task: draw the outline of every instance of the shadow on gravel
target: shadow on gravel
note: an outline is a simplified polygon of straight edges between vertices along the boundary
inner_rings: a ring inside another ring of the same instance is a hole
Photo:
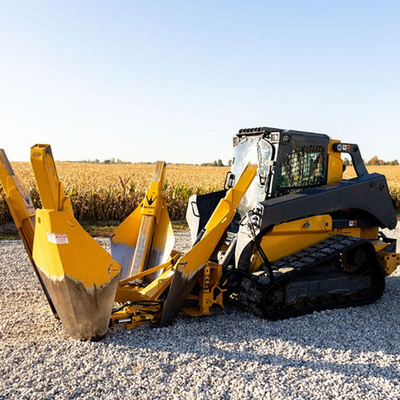
[[[117,339],[112,341],[114,346],[132,347],[136,350],[146,350],[152,352],[158,352],[162,351],[170,353],[169,361],[167,364],[169,374],[175,369],[171,361],[179,359],[177,362],[185,364],[197,359],[201,359],[210,360],[209,365],[210,369],[216,366],[221,367],[227,363],[258,363],[262,365],[269,365],[275,368],[282,368],[282,373],[285,373],[285,368],[302,368],[317,372],[326,372],[345,375],[350,377],[359,376],[364,378],[369,377],[398,380],[400,372],[398,365],[380,366],[369,363],[356,363],[351,361],[354,355],[350,356],[348,362],[343,362],[343,356],[339,356],[342,360],[327,361],[320,359],[320,353],[312,349],[305,349],[297,359],[298,351],[290,356],[285,354],[261,354],[256,351],[240,349],[239,343],[235,344],[234,348],[227,350],[219,348],[213,344],[215,337],[211,336],[208,343],[194,348],[183,347],[178,350],[174,347],[167,346],[160,346],[158,342],[150,341],[146,343],[133,340],[131,345],[127,345],[126,338],[121,341]],[[189,355],[189,360],[182,361],[182,355]],[[300,359],[304,357],[313,358],[312,360],[308,359]],[[198,340],[195,336],[192,340]],[[332,358],[336,359],[334,353]]]
[[[120,351],[146,350],[169,353],[173,360],[184,354],[194,359],[203,358],[225,362],[246,362],[268,364],[285,368],[289,367],[304,368],[314,371],[329,371],[350,376],[379,377],[387,379],[397,379],[400,373],[400,365],[397,357],[400,352],[400,318],[397,308],[400,301],[400,277],[388,277],[388,287],[382,299],[368,306],[337,310],[330,310],[288,320],[272,322],[260,319],[242,310],[234,309],[219,311],[215,315],[194,319],[181,315],[179,319],[173,326],[166,328],[155,328],[144,326],[128,331],[121,330],[111,331],[103,343],[107,346],[121,346]]]
[[[182,314],[173,326],[166,328],[143,326],[130,330],[118,329],[111,331],[104,340],[94,345],[108,349],[118,358],[127,353],[133,357],[141,351],[157,354],[165,354],[167,359],[163,364],[166,370],[175,369],[168,360],[176,364],[181,362],[186,363],[203,357],[212,368],[227,363],[255,363],[282,368],[282,374],[289,367],[304,368],[313,371],[329,371],[350,376],[380,377],[387,379],[398,379],[400,366],[400,314],[398,310],[400,302],[400,276],[392,276],[386,279],[387,286],[383,297],[377,302],[368,306],[336,310],[330,310],[288,320],[272,322],[260,319],[245,311],[231,308],[217,311],[215,315],[193,319]],[[52,336],[56,329],[48,311],[41,310],[45,305],[43,295],[37,290],[35,295],[26,290],[20,282],[3,280],[14,290],[2,294],[14,293],[9,297],[4,297],[4,306],[11,301],[12,305],[7,316],[3,315],[4,330],[3,335],[22,332],[20,340],[36,339],[37,329],[51,342],[64,342],[64,335],[59,325],[58,337]],[[26,255],[22,256],[22,243],[18,252],[13,251],[13,257],[24,257],[24,261],[18,262],[18,277],[26,282],[34,278]],[[20,313],[20,304],[27,305],[29,312]],[[28,330],[23,324],[28,320],[31,326]],[[15,322],[8,328],[9,320]]]

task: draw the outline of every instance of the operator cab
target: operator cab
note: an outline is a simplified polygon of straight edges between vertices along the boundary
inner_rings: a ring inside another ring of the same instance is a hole
[[[193,243],[211,216],[218,203],[225,195],[227,190],[233,186],[242,173],[248,162],[256,163],[258,167],[257,174],[238,207],[237,212],[228,229],[228,233],[235,235],[239,228],[240,222],[244,215],[258,203],[270,198],[278,197],[323,185],[327,183],[328,147],[330,139],[328,135],[267,127],[241,129],[233,138],[234,154],[230,173],[225,190],[203,195],[195,195],[190,197],[186,216],[190,229]]]

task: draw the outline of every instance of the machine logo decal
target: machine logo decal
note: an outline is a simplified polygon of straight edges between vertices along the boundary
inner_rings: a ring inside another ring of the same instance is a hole
[[[31,200],[30,196],[27,190],[26,190],[22,187],[17,187],[17,189],[21,196],[25,202],[27,204],[28,208],[33,208],[33,204]]]
[[[147,196],[146,194],[146,198],[149,205],[151,206],[157,198],[157,197],[156,195],[154,199],[153,200],[153,195],[151,195],[150,200]]]
[[[26,192],[25,195],[22,195],[23,198],[27,204],[27,205],[31,205],[31,201],[29,196]]]

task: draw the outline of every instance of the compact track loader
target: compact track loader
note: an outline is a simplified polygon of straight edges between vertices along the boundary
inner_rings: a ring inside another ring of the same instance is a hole
[[[96,339],[104,335],[110,326],[121,324],[128,328],[151,322],[166,326],[172,324],[181,310],[192,316],[212,314],[214,307],[234,304],[265,318],[273,320],[297,316],[319,310],[369,304],[378,299],[384,291],[385,277],[393,272],[400,263],[400,255],[396,253],[396,241],[385,236],[378,228],[395,229],[397,220],[384,175],[367,173],[357,145],[338,141],[321,134],[271,128],[241,129],[234,137],[234,160],[222,191],[189,198],[187,218],[192,238],[192,247],[185,255],[174,251],[174,237],[162,191],[166,167],[164,162],[157,162],[151,184],[142,202],[111,236],[111,255],[84,231],[74,217],[70,200],[65,195],[57,174],[50,145],[34,145],[31,150],[31,160],[43,206],[41,210],[34,210],[29,195],[13,172],[3,150],[0,154],[0,177],[11,212],[52,310],[72,337],[79,339]],[[341,153],[350,154],[357,178],[344,180]]]

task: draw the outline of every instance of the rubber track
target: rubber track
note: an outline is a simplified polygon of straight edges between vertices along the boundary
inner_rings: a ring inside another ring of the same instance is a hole
[[[260,272],[241,277],[240,286],[235,301],[260,317],[273,320],[289,318],[314,312],[319,310],[350,307],[372,303],[381,297],[385,283],[383,271],[377,259],[373,245],[368,240],[344,235],[336,235],[297,253],[286,257],[271,264],[274,274],[274,283],[272,288],[268,285],[270,281],[267,272]],[[277,305],[273,311],[266,311],[263,306],[266,303],[269,293],[280,290],[290,283],[291,278],[315,267],[328,264],[342,253],[362,246],[366,248],[368,253],[371,272],[371,277],[374,290],[365,297],[341,301],[335,300],[326,304],[318,303],[312,306],[305,306],[297,308],[283,304]],[[282,272],[278,271],[284,268],[292,268],[292,271]]]

